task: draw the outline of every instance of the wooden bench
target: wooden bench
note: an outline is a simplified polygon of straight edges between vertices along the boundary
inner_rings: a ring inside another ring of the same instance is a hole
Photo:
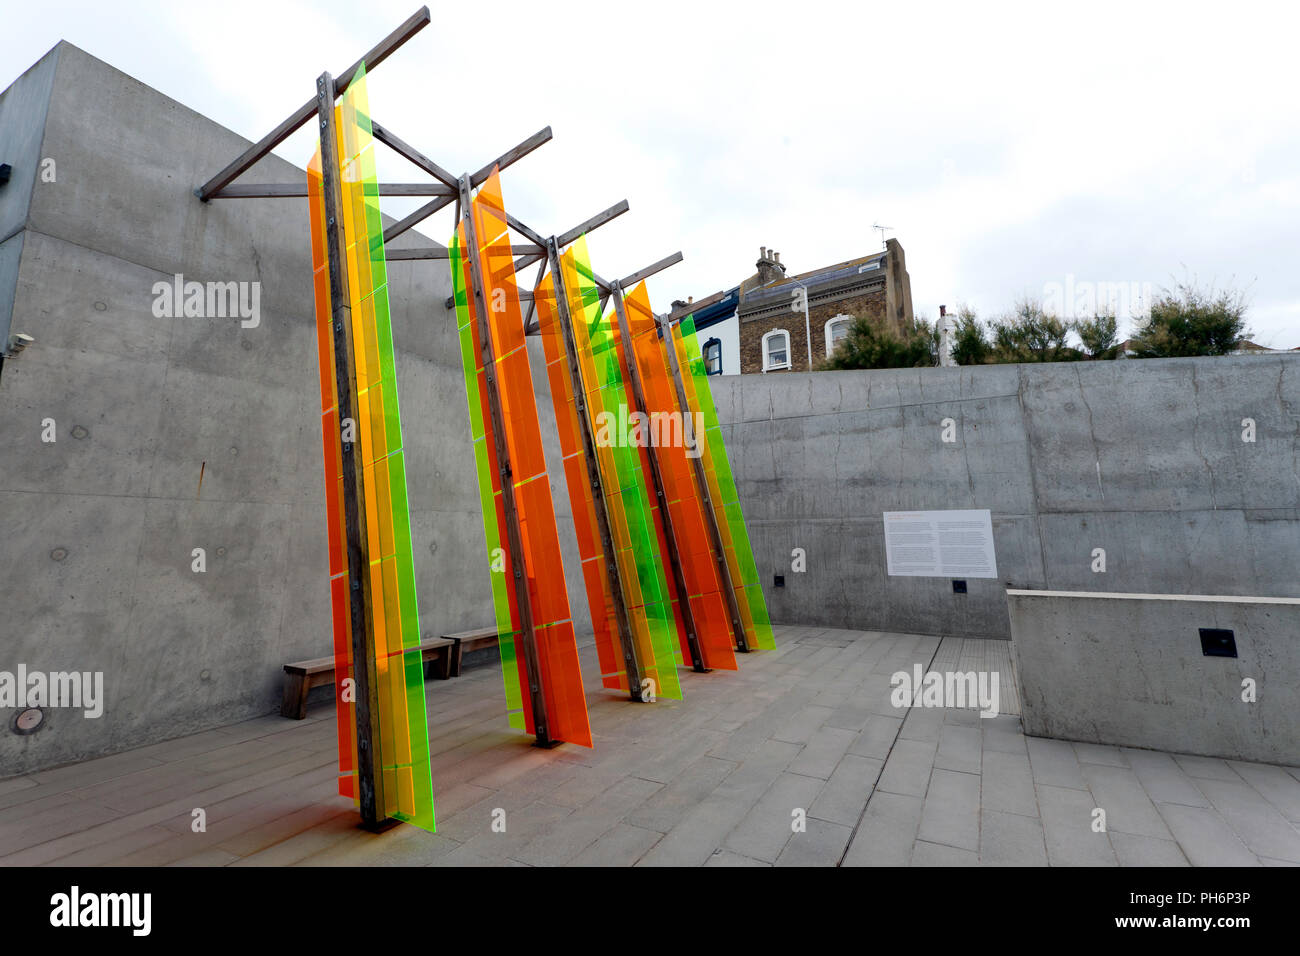
[[[495,646],[498,642],[498,632],[495,626],[443,635],[444,639],[456,642],[452,653],[451,676],[460,677],[463,654],[467,651],[471,651],[490,646]]]
[[[316,659],[286,664],[283,668],[285,675],[282,698],[281,715],[293,719],[305,719],[308,694],[312,688],[327,684],[333,684],[335,679],[335,656],[330,656]],[[421,641],[420,648],[426,678],[447,679],[452,676],[453,658],[458,671],[459,659],[456,654],[457,644],[453,639],[441,637]]]

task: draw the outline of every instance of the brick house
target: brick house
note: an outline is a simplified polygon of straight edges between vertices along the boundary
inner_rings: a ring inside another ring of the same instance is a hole
[[[858,316],[868,316],[900,333],[911,326],[913,319],[910,284],[902,245],[891,237],[882,251],[789,277],[777,251],[761,248],[755,274],[694,312],[699,344],[712,373],[719,374],[806,371],[822,362]],[[673,302],[673,315],[685,314],[689,303]]]

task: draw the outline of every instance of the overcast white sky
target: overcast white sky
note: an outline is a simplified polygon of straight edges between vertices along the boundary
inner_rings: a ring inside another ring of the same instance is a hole
[[[605,276],[623,275],[678,249],[686,260],[651,283],[655,306],[729,287],[752,272],[760,244],[775,248],[794,273],[878,250],[873,223],[888,225],[905,247],[916,311],[935,318],[939,304],[971,303],[986,317],[1068,282],[1167,285],[1187,275],[1247,290],[1255,341],[1275,347],[1300,347],[1300,148],[1295,15],[1281,4],[973,4],[790,2],[494,2],[430,3],[433,23],[376,71],[369,90],[375,117],[455,173],[475,168],[547,124],[556,139],[504,174],[506,203],[520,218],[547,234],[561,232],[622,197],[632,211],[592,236],[593,265]],[[251,139],[259,138],[313,93],[314,80],[325,68],[337,73],[420,6],[416,0],[224,0],[208,3],[7,3],[0,32],[0,89],[63,38]],[[406,181],[422,178],[405,162],[381,150],[380,179]],[[303,130],[276,152],[303,166],[313,145]],[[446,242],[451,211],[444,211],[426,233]]]

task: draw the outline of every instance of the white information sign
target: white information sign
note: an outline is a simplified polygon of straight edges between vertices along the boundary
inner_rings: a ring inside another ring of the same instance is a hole
[[[957,578],[997,578],[997,571],[990,510],[947,510],[934,511],[888,512],[883,513],[888,575]]]

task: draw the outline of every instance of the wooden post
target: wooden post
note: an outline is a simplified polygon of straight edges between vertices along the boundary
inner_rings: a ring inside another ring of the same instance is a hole
[[[738,651],[746,654],[751,650],[748,644],[717,520],[717,516],[711,496],[703,463],[703,454],[691,460],[703,503],[706,522],[715,551],[720,578],[722,582]],[[678,361],[670,322],[661,322],[660,325],[674,383],[684,415],[690,414],[690,409],[683,382],[683,372]],[[706,436],[696,435],[697,442],[703,442]]]
[[[371,830],[383,827],[388,819],[380,810],[384,805],[382,770],[376,773],[376,745],[379,740],[377,675],[374,657],[370,559],[364,505],[364,463],[354,440],[342,442],[342,482],[350,603],[350,624],[355,702],[358,792],[363,826]],[[339,422],[341,430],[355,417],[357,389],[343,214],[343,201],[339,172],[335,110],[336,86],[328,71],[318,79],[317,111],[321,146],[322,172]]]
[[[592,491],[595,516],[605,558],[607,580],[613,596],[619,632],[618,637],[623,650],[630,700],[643,701],[641,692],[644,670],[633,637],[627,613],[627,602],[613,542],[595,447],[577,355],[572,323],[560,261],[558,241],[552,238],[546,243],[556,301],[557,317],[562,333],[571,387],[574,395],[586,459],[588,480]]]
[[[699,644],[698,633],[689,600],[680,554],[674,532],[656,446],[651,442],[647,457],[650,463],[652,480],[665,535],[668,559],[678,595],[679,606],[687,633],[687,640],[694,671],[702,673],[706,672]],[[649,415],[625,309],[622,288],[618,282],[613,282],[611,289],[620,336],[629,371],[632,396],[639,411]],[[684,410],[683,417],[690,412]]]
[[[481,358],[485,373],[487,396],[501,483],[508,545],[514,576],[516,604],[520,621],[519,643],[523,652],[537,745],[550,748],[558,743],[550,736],[536,644],[536,638],[516,500],[508,446],[505,434],[484,285],[482,264],[479,255],[470,190],[470,176],[464,175],[458,181],[459,203],[466,239],[464,252],[471,266],[471,282],[480,339]]]

